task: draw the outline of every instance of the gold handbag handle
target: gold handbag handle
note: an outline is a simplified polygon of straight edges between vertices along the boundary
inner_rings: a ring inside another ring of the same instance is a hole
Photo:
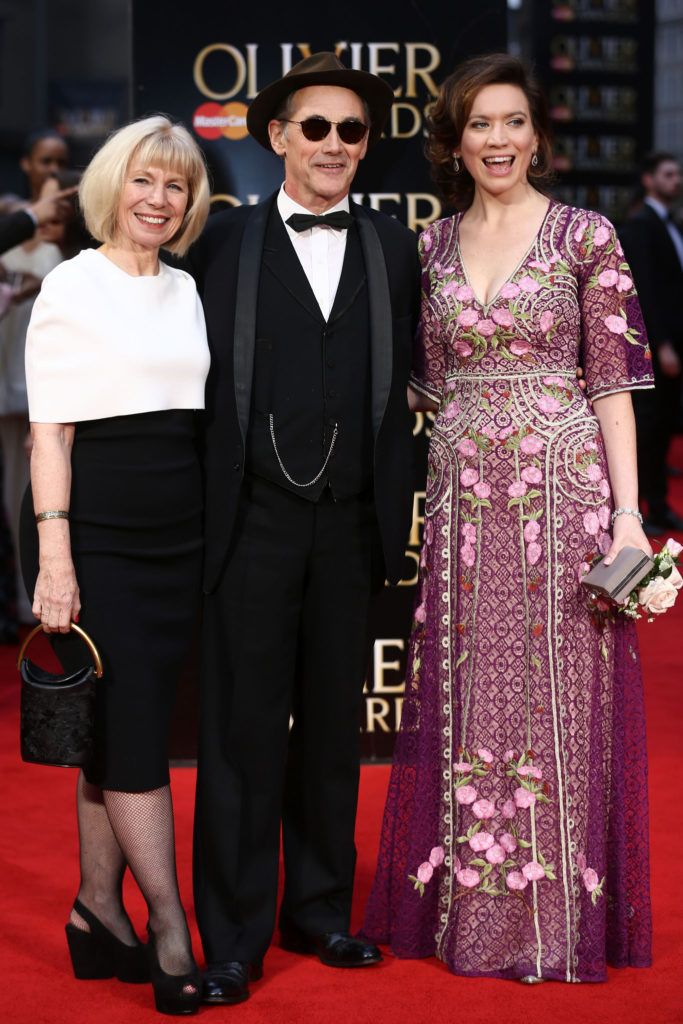
[[[70,625],[70,629],[79,635],[85,643],[89,650],[94,660],[95,674],[98,679],[103,677],[103,668],[100,655],[94,643],[87,633],[79,626],[73,622]],[[20,650],[17,661],[17,668],[20,668],[21,663],[30,644],[39,633],[44,632],[42,623],[36,626],[28,635],[25,639]]]

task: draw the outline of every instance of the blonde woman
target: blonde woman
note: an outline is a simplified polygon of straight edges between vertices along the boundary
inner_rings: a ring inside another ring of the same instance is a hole
[[[201,989],[177,884],[168,764],[169,723],[178,672],[188,643],[200,589],[202,486],[195,444],[195,414],[202,409],[209,358],[202,309],[191,277],[159,261],[160,246],[182,255],[202,229],[208,211],[209,191],[202,154],[186,130],[158,115],[121,128],[105,143],[84,173],[79,198],[89,232],[103,244],[64,263],[46,277],[28,330],[26,364],[32,439],[31,488],[24,506],[23,555],[35,614],[49,633],[67,633],[71,621],[79,621],[100,647],[106,675],[97,690],[95,755],[77,781],[81,883],[66,931],[75,977],[152,981],[158,1011],[176,1014],[196,1011]],[[140,944],[123,905],[121,883],[129,866],[149,906],[149,946]],[[55,638],[65,667],[75,662],[70,638]]]

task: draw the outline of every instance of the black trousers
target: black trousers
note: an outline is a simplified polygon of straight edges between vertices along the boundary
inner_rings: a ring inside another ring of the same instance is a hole
[[[355,864],[354,830],[358,791],[360,710],[367,657],[367,617],[379,539],[372,499],[358,498],[334,503],[327,492],[314,504],[263,480],[253,477],[246,482],[228,563],[218,589],[206,598],[203,643],[202,698],[195,830],[194,883],[196,912],[207,962],[234,960],[252,962],[261,958],[269,945],[275,922],[281,823],[285,866],[285,883],[280,918],[312,934],[348,929]]]
[[[648,517],[655,520],[665,514],[668,508],[668,496],[667,461],[669,446],[679,418],[681,398],[681,376],[667,377],[656,371],[656,389],[638,390],[632,392],[637,432],[637,449],[639,488],[641,496],[648,504]]]

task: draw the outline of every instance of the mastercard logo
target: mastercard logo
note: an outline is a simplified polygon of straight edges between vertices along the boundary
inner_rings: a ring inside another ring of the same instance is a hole
[[[208,102],[198,106],[193,115],[193,128],[196,134],[202,138],[213,140],[223,137],[234,140],[238,140],[246,137],[248,133],[246,122],[247,105],[239,102],[231,102],[224,105],[214,102]]]

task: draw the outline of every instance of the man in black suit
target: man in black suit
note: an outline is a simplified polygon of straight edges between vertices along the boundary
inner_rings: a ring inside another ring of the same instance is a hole
[[[635,282],[652,352],[656,389],[633,394],[637,424],[638,467],[641,495],[648,504],[644,527],[649,536],[657,536],[666,531],[683,529],[683,520],[669,507],[667,499],[667,458],[670,441],[680,414],[681,392],[681,360],[683,356],[683,316],[681,312],[681,297],[683,293],[683,237],[671,217],[671,209],[681,194],[681,169],[677,159],[671,153],[653,153],[643,161],[641,180],[645,195],[642,205],[624,224],[619,234]]]
[[[242,207],[213,216],[191,259],[204,305],[213,361],[207,391],[206,472],[206,559],[201,722],[195,840],[195,905],[206,958],[205,1001],[232,1004],[248,997],[248,980],[258,978],[275,923],[280,833],[282,824],[286,883],[278,921],[284,948],[316,955],[326,966],[359,967],[380,961],[378,949],[348,934],[355,859],[354,832],[359,772],[359,724],[367,651],[367,613],[372,591],[401,578],[412,503],[412,437],[406,390],[419,303],[419,271],[414,234],[396,221],[350,202],[348,194],[359,161],[380,135],[393,99],[391,89],[376,76],[346,69],[332,53],[321,53],[305,59],[253,100],[247,121],[251,136],[284,160],[285,182],[279,192],[255,207]]]

